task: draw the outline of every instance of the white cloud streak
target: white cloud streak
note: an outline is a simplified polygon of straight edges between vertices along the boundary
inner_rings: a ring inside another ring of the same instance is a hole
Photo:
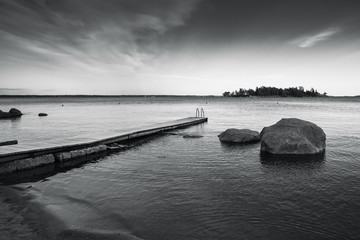
[[[312,47],[320,43],[328,40],[332,37],[340,32],[340,29],[338,28],[331,28],[322,31],[314,35],[310,36],[302,37],[297,39],[291,42],[301,48],[307,48]]]

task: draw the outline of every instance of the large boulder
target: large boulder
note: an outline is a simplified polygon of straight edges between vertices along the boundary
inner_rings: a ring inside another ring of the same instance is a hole
[[[19,110],[15,108],[11,108],[9,112],[4,112],[0,110],[0,118],[14,118],[21,117],[23,115],[20,110]]]
[[[284,118],[279,121],[275,124],[271,126],[263,128],[260,134],[261,142],[261,152],[265,153],[278,154],[288,154],[292,155],[313,154],[317,154],[325,152],[325,146],[326,136],[324,132],[320,127],[313,123],[299,119],[293,118],[286,119]]]
[[[219,139],[221,142],[234,143],[240,143],[244,144],[251,143],[259,142],[260,141],[260,137],[259,132],[250,130],[248,129],[238,129],[230,128],[232,129],[228,129],[219,135],[218,134]]]

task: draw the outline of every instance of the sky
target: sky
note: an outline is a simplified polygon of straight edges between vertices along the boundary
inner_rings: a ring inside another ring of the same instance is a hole
[[[226,91],[264,86],[272,86],[281,88],[302,86],[306,89],[314,88],[333,96],[346,96],[360,95],[360,1],[352,0],[180,0],[0,0],[0,94],[80,94],[151,95],[155,94],[182,95],[220,95]]]

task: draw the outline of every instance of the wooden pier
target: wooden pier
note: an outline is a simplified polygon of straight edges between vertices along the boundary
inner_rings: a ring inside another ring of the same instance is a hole
[[[51,164],[55,164],[58,162],[71,161],[83,156],[91,155],[100,151],[105,152],[111,150],[111,145],[118,144],[126,144],[128,141],[142,138],[174,129],[182,128],[207,122],[208,119],[204,117],[190,117],[188,118],[180,119],[162,123],[139,129],[135,131],[125,133],[120,135],[85,143],[67,145],[30,150],[1,154],[0,155],[0,175],[12,173],[37,167]]]

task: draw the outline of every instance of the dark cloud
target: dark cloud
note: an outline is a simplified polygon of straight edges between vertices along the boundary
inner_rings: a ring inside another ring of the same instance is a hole
[[[261,0],[229,0],[225,1],[215,0],[208,0],[201,3],[196,13],[189,21],[186,28],[173,31],[174,39],[180,38],[184,40],[191,39],[196,42],[217,44],[220,45],[238,41],[247,42],[265,42],[270,40],[281,41],[290,40],[297,37],[308,34],[314,34],[330,28],[342,28],[342,34],[347,38],[358,38],[360,35],[360,1],[354,0],[314,0],[310,1],[296,0],[273,0],[269,1]]]
[[[105,1],[97,0],[80,0],[76,1],[68,0],[0,0],[0,39],[2,58],[15,57],[19,55],[29,56],[33,55],[36,60],[64,61],[68,58],[75,58],[87,64],[95,64],[100,63],[134,67],[140,66],[145,61],[153,56],[159,49],[156,43],[157,38],[173,28],[183,25],[196,6],[199,0],[187,0],[183,1],[169,0],[154,0],[150,1],[130,0],[109,0]]]

